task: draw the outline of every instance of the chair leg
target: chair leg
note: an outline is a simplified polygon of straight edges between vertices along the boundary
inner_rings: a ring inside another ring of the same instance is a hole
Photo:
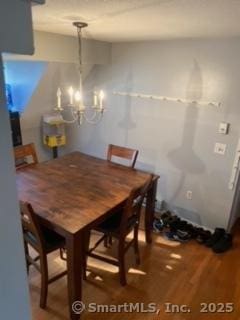
[[[58,249],[60,250],[60,257],[63,261],[67,261],[67,255],[66,250],[67,249],[63,248]]]
[[[27,257],[29,256],[29,250],[28,245],[26,241],[24,241],[24,246],[25,254],[26,262],[27,272],[29,275],[29,270],[30,264]]]
[[[125,240],[120,240],[119,238],[118,251],[119,269],[120,284],[123,286],[125,286],[127,283],[126,278],[125,261],[125,251],[124,253]]]
[[[112,239],[113,240],[112,236],[109,236],[109,244],[111,247],[113,243]]]
[[[108,248],[108,236],[104,238],[104,247],[107,248]]]
[[[139,226],[137,224],[134,229],[134,249],[136,257],[136,264],[139,265],[140,265],[140,254],[139,250],[138,235]]]
[[[110,248],[108,247],[112,246],[113,242],[112,241],[112,236],[106,236],[106,238],[104,240],[104,247],[106,248]]]
[[[46,307],[47,302],[48,286],[48,269],[47,258],[46,254],[41,254],[40,256],[40,260],[41,278],[41,289],[40,304],[40,308],[45,309]]]
[[[87,230],[86,232],[85,230],[84,237],[84,251],[83,264],[82,269],[83,267],[83,279],[86,280],[87,278],[87,261],[88,255],[87,253],[89,249],[90,239],[91,232]]]

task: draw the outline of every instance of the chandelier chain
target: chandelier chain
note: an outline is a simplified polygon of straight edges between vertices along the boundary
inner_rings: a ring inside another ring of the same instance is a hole
[[[82,51],[82,28],[80,27],[77,28],[78,38],[78,54],[79,66],[80,78],[81,83],[82,81],[83,68]]]

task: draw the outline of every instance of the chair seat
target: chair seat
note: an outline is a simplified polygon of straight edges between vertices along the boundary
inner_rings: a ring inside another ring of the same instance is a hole
[[[45,248],[48,253],[63,247],[65,246],[65,239],[61,236],[55,232],[45,227],[41,227],[44,240],[46,248],[45,246]],[[38,244],[36,237],[30,232],[26,232],[25,234],[25,238],[28,243],[29,243],[34,247],[36,247]]]
[[[107,219],[105,220],[94,229],[103,233],[106,233],[114,235],[118,235],[120,231],[120,226],[123,213],[121,210],[120,212],[116,213]],[[137,217],[133,216],[132,215],[128,222],[127,228],[129,232],[130,232],[136,224],[138,220]]]

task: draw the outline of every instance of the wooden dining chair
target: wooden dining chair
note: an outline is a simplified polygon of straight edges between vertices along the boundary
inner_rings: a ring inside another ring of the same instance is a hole
[[[109,144],[108,149],[107,156],[107,160],[112,162],[116,162],[112,160],[116,158],[124,159],[128,161],[128,165],[127,166],[131,168],[134,168],[137,158],[139,151],[135,149],[132,149],[124,147],[111,144]],[[107,247],[107,246],[112,244],[112,238],[109,236],[110,237],[106,237],[104,241],[104,246]]]
[[[21,218],[23,233],[25,253],[27,267],[27,271],[29,272],[29,268],[32,264],[41,274],[41,286],[40,303],[40,307],[44,309],[47,303],[48,285],[53,282],[66,275],[68,271],[64,271],[58,274],[51,278],[49,278],[48,271],[47,255],[52,252],[59,249],[63,248],[65,245],[65,239],[53,231],[47,228],[40,225],[38,218],[34,211],[30,203],[20,201],[20,206]],[[33,258],[29,251],[29,245],[38,253],[37,257]]]
[[[128,249],[133,245],[136,257],[136,263],[140,265],[140,259],[138,242],[138,238],[139,224],[140,216],[143,199],[150,184],[152,180],[152,175],[142,187],[133,189],[130,194],[125,206],[123,210],[107,219],[99,225],[93,230],[95,230],[103,234],[99,240],[95,244],[92,248],[88,249],[85,256],[84,267],[84,273],[86,278],[87,256],[89,256],[114,265],[119,267],[119,271],[120,281],[121,285],[126,285],[125,254]],[[94,252],[95,250],[107,237],[115,238],[118,239],[118,257],[116,260],[103,256]],[[133,239],[128,242],[126,240],[127,235],[134,230]],[[89,236],[88,243],[87,247],[89,247],[90,234]]]
[[[139,151],[137,150],[119,146],[111,144],[110,143],[108,147],[107,160],[109,161],[113,161],[114,156],[115,157],[128,160],[129,162],[129,167],[134,168],[137,158]]]
[[[38,159],[37,154],[35,149],[35,145],[32,143],[28,144],[15,147],[14,149],[14,153],[15,159],[16,169],[20,169],[31,165],[33,164],[37,164],[38,163]]]

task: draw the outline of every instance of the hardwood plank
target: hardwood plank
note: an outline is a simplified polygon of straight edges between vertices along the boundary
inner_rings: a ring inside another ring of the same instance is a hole
[[[170,242],[157,235],[153,235],[153,241],[151,246],[145,244],[143,230],[140,235],[140,242],[141,266],[136,267],[134,259],[134,253],[130,250],[127,257],[128,271],[128,285],[124,287],[119,286],[117,268],[104,263],[89,259],[90,268],[92,272],[88,275],[88,281],[83,282],[83,298],[86,304],[93,302],[101,304],[122,304],[126,302],[142,302],[146,303],[153,302],[163,308],[165,303],[188,304],[192,312],[188,314],[171,314],[163,312],[159,315],[140,313],[124,314],[96,314],[84,312],[82,318],[84,320],[99,319],[110,320],[143,320],[147,319],[176,320],[227,320],[240,320],[240,262],[239,258],[240,244],[240,226],[235,231],[234,249],[222,255],[216,255],[211,250],[192,241],[185,244]],[[34,320],[68,320],[67,280],[63,278],[49,287],[49,307],[46,311],[38,310],[39,292],[39,276],[34,270],[30,270],[30,276],[33,317]],[[235,306],[235,312],[227,314],[200,314],[199,309],[202,302],[210,303],[233,302]],[[56,272],[65,267],[62,262],[53,255],[50,264],[50,271]],[[101,251],[107,254],[109,250],[115,250],[102,247]]]

